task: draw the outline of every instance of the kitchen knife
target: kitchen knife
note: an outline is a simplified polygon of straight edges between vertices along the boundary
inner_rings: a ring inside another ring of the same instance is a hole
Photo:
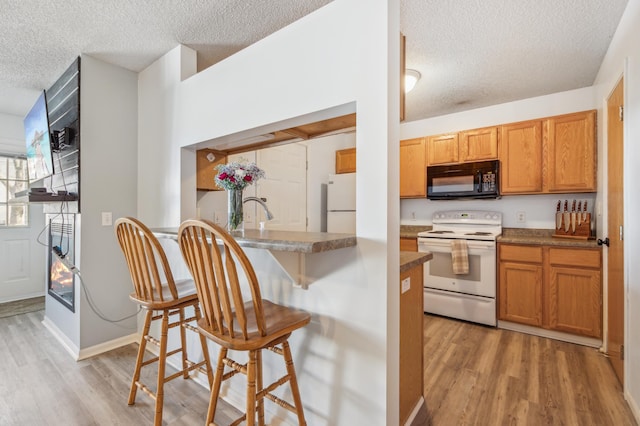
[[[582,201],[580,201],[578,202],[577,213],[577,225],[580,226],[582,222]]]
[[[576,222],[576,200],[574,199],[572,203],[571,218],[571,225],[572,233],[575,234]]]
[[[570,228],[570,213],[568,210],[568,200],[565,200],[564,205],[563,220],[564,218],[564,228],[565,232],[568,232]]]
[[[587,200],[585,200],[583,206],[583,210],[582,217],[583,221],[587,222],[586,221],[587,217]]]
[[[556,229],[561,229],[562,225],[562,221],[561,204],[561,200],[558,200],[556,210]]]

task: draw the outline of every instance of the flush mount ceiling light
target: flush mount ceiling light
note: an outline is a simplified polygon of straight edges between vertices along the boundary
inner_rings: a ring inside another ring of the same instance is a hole
[[[415,86],[418,80],[420,79],[421,75],[417,70],[411,69],[406,69],[405,72],[405,93],[407,93],[411,91]]]

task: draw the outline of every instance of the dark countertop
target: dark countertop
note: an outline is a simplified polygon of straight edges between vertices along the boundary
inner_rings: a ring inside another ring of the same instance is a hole
[[[431,260],[433,258],[433,254],[429,252],[416,252],[400,251],[400,273],[402,273],[421,265],[426,262]]]
[[[417,238],[417,234],[423,231],[432,229],[432,225],[400,225],[400,238]]]
[[[595,239],[578,239],[558,237],[554,237],[554,229],[548,229],[510,228],[503,228],[502,234],[497,240],[498,243],[520,244],[527,245],[542,245],[572,247],[583,248],[599,248]],[[400,238],[417,238],[417,234],[423,231],[432,229],[432,225],[400,225]]]
[[[357,237],[352,234],[316,232],[282,231],[245,229],[241,234],[232,234],[241,247],[246,247],[288,252],[309,253],[315,253],[357,246]],[[174,228],[156,228],[151,230],[155,235],[161,237],[177,238],[178,227]]]
[[[558,246],[582,248],[600,248],[595,239],[588,239],[590,240],[568,238],[558,237],[554,237],[554,229],[539,229],[517,228],[503,228],[501,236],[497,240],[498,243],[520,244],[527,245],[541,245]]]

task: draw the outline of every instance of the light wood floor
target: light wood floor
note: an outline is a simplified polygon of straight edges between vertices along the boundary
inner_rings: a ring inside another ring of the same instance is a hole
[[[76,362],[42,325],[43,311],[35,312],[0,318],[0,426],[58,425],[62,426],[121,425],[153,425],[154,406],[151,399],[139,390],[135,405],[127,406],[129,387],[138,345],[132,344],[86,360]],[[201,425],[205,422],[209,393],[207,389],[192,381],[178,378],[165,385],[165,399],[163,417],[164,425]],[[221,400],[215,421],[226,425],[239,415],[235,409]],[[143,375],[143,380],[152,385],[154,375],[150,371]]]
[[[45,295],[37,297],[21,300],[3,303],[0,303],[0,318],[31,312],[39,311],[44,309],[45,305]]]
[[[424,316],[425,354],[425,394],[428,416],[427,425],[440,426],[473,424],[478,425],[636,425],[606,358],[594,349],[433,316]],[[133,344],[76,363],[42,325],[43,311],[0,318],[0,426],[43,425],[87,426],[92,425],[139,425],[152,424],[153,406],[151,399],[140,393],[134,406],[127,406],[126,402],[137,346]],[[164,425],[199,425],[204,422],[208,401],[208,390],[190,380],[175,379],[165,387]],[[215,421],[227,425],[238,413],[222,400]]]
[[[427,424],[435,426],[464,425],[613,425],[637,425],[622,395],[622,390],[607,359],[597,349],[430,315],[424,315],[424,391],[428,416]]]

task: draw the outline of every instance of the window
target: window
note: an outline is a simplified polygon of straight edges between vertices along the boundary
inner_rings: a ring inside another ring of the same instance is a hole
[[[28,184],[27,162],[25,158],[4,155],[0,155],[0,228],[7,227],[28,226],[28,203],[16,199],[16,193],[28,190]]]

